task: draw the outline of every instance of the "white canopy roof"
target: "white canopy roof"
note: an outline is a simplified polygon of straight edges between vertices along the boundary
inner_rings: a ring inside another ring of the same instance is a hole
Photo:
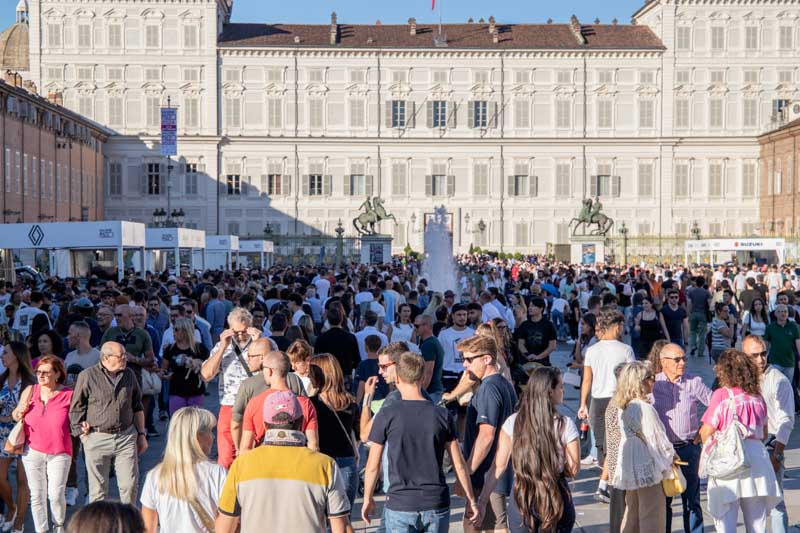
[[[186,228],[146,228],[146,247],[150,249],[164,249],[179,248],[204,249],[206,245],[206,238],[205,231],[201,230]]]
[[[239,253],[272,253],[274,250],[274,245],[272,241],[258,240],[243,240],[239,242]]]
[[[230,235],[206,235],[206,250],[213,251],[239,251],[239,240],[238,236]]]
[[[759,238],[728,239],[719,239],[685,240],[685,252],[687,255],[691,253],[726,251],[748,251],[771,250],[776,252],[780,263],[783,263],[786,244],[784,238]]]
[[[145,247],[145,224],[126,221],[103,221],[91,222],[80,222],[23,223],[11,224],[4,224],[0,233],[0,249],[99,249],[137,247]]]

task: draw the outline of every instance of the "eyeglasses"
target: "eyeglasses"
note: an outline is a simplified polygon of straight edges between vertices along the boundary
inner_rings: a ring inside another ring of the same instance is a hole
[[[672,358],[668,357],[663,357],[660,359],[664,360],[668,360],[673,361],[676,363],[684,362],[684,364],[687,360],[687,357],[683,356],[679,357]]]
[[[747,353],[748,356],[753,357],[767,358],[769,352],[765,351],[760,351],[762,352]]]
[[[483,357],[491,354],[480,354],[470,357],[463,357],[464,361],[465,361],[469,364],[471,364],[473,360]]]
[[[124,359],[126,355],[124,353],[120,354],[109,354],[105,357],[111,358]]]
[[[248,355],[248,359],[250,359],[258,357],[263,357],[266,355],[264,354],[258,353],[254,354],[250,353]]]
[[[114,313],[113,316],[116,317],[121,317],[124,315],[121,313]]]
[[[677,299],[680,297],[676,295],[671,295],[670,297],[669,295],[669,299]]]
[[[240,336],[246,335],[248,334],[247,330],[243,330],[239,331],[234,330],[233,333]]]
[[[53,373],[53,371],[45,371],[37,370],[36,373],[36,375],[41,377],[45,377]]]
[[[395,362],[389,362],[391,363],[383,364],[379,364],[378,366],[380,370],[386,370],[390,367],[396,364]]]

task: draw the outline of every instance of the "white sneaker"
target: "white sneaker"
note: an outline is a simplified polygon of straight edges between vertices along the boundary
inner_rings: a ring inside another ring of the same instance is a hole
[[[583,458],[580,462],[582,466],[591,467],[596,467],[598,464],[598,460],[590,455],[586,456],[588,457]]]
[[[79,494],[78,489],[74,487],[67,487],[65,492],[66,506],[73,506],[77,505],[77,501]]]
[[[576,341],[572,339],[569,339],[565,342],[570,345],[574,345],[576,342]]]

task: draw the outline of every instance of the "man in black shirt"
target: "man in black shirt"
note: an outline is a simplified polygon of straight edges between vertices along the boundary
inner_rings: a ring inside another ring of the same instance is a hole
[[[685,344],[688,339],[689,325],[687,312],[679,303],[679,292],[675,289],[671,289],[667,291],[667,304],[663,306],[661,310],[669,335],[671,343],[676,344],[685,350]]]
[[[551,321],[542,315],[546,304],[542,298],[533,298],[528,308],[528,318],[514,332],[514,339],[523,357],[530,361],[536,362],[546,366],[550,366],[549,356],[556,349],[557,341],[557,334]]]
[[[284,352],[287,351],[291,343],[284,335],[287,328],[287,318],[284,314],[279,312],[274,314],[270,322],[270,330],[271,334],[270,337],[276,344],[279,350]]]
[[[763,297],[760,291],[756,289],[756,280],[752,276],[745,279],[746,289],[740,293],[739,299],[742,314],[746,311],[750,311],[753,301],[757,298],[763,298]],[[766,300],[763,301],[766,307]]]
[[[338,306],[334,306],[327,312],[327,318],[331,328],[317,338],[314,348],[316,353],[331,353],[338,361],[344,375],[344,379],[347,390],[351,390],[352,374],[360,361],[360,354],[357,339],[353,334],[343,330],[341,326],[344,318]]]

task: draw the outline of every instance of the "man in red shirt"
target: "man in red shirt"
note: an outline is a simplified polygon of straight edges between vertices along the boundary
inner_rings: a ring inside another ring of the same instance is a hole
[[[291,368],[288,356],[282,352],[270,352],[263,360],[263,373],[265,381],[270,384],[270,388],[264,392],[252,398],[247,405],[242,423],[243,432],[239,450],[239,454],[251,449],[263,439],[265,431],[263,416],[264,401],[272,393],[291,390],[287,381],[287,376]],[[306,435],[307,445],[310,449],[318,451],[318,428],[316,411],[309,398],[300,396],[298,400],[303,412],[303,423],[301,429]]]

